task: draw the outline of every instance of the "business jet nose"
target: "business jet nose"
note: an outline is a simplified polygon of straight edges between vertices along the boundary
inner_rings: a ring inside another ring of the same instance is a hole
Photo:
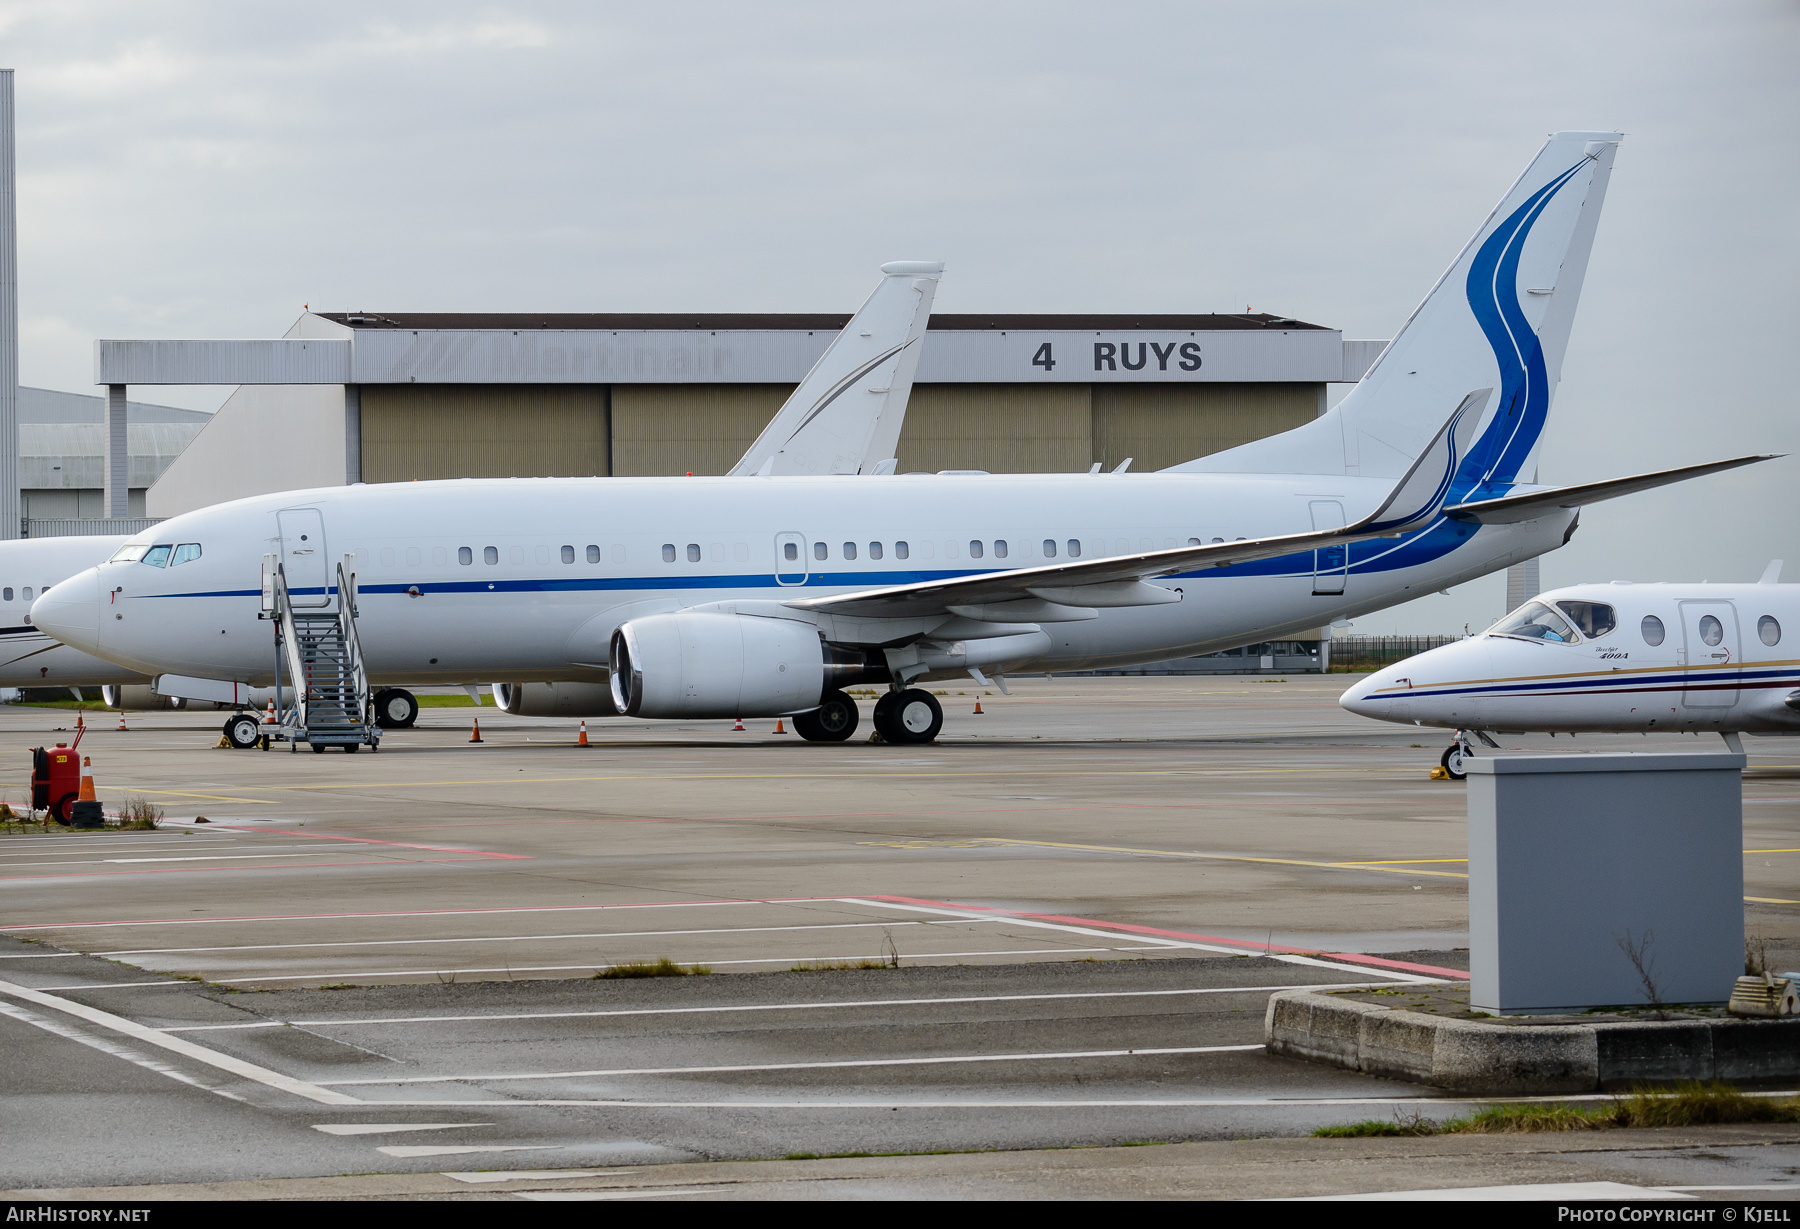
[[[31,607],[30,616],[34,625],[60,642],[89,653],[97,653],[100,616],[100,580],[97,569],[88,569],[53,586],[38,597]]]
[[[1400,672],[1393,667],[1389,667],[1365,677],[1342,694],[1339,700],[1340,706],[1352,713],[1374,719],[1391,719],[1392,698],[1383,691],[1392,687]]]

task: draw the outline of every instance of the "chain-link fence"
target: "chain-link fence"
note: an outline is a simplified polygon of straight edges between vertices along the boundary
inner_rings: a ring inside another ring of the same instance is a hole
[[[1455,642],[1462,637],[1424,635],[1400,636],[1343,635],[1334,637],[1331,643],[1331,668],[1332,672],[1364,673],[1373,671],[1436,647]]]

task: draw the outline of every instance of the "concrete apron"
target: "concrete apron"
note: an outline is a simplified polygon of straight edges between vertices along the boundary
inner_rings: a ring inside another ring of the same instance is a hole
[[[1264,1023],[1267,1052],[1386,1077],[1397,1077],[1467,1094],[1555,1094],[1624,1089],[1641,1082],[1681,1080],[1790,1081],[1800,1077],[1800,1018],[1606,1022],[1527,1025],[1458,1020],[1291,990],[1271,996]]]

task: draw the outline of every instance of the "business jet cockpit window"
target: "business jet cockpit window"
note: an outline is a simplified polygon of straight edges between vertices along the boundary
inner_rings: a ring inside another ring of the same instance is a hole
[[[108,562],[133,562],[141,559],[150,548],[144,544],[126,544],[118,549]]]
[[[1596,639],[1612,631],[1617,626],[1614,608],[1606,604],[1584,601],[1559,601],[1556,606],[1575,626],[1586,639]]]
[[[200,544],[195,543],[179,544],[175,550],[169,566],[174,567],[199,559],[203,553]]]
[[[1528,603],[1490,629],[1488,634],[1553,643],[1573,643],[1577,638],[1573,629],[1558,613],[1542,603],[1534,601]]]
[[[174,548],[172,544],[152,545],[139,561],[149,566],[162,567],[167,565],[170,556]]]

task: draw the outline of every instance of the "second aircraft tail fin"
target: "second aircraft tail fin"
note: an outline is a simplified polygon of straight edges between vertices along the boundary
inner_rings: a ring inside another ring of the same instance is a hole
[[[882,265],[883,279],[731,472],[732,476],[872,473],[894,456],[943,262],[901,261]]]

